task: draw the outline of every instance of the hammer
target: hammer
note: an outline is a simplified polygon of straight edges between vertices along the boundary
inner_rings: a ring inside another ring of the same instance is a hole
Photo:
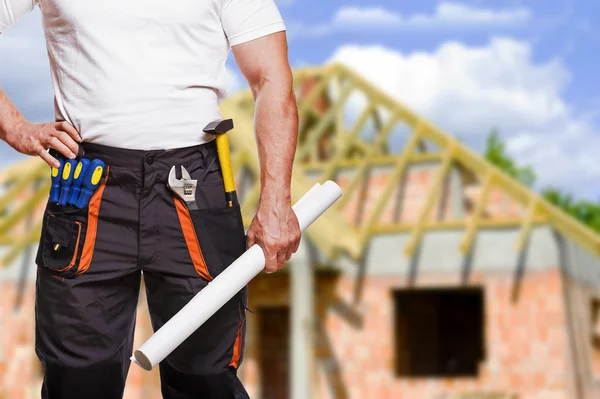
[[[227,203],[229,207],[239,204],[236,191],[231,162],[229,142],[226,133],[234,128],[233,119],[227,119],[225,120],[218,120],[210,123],[202,130],[206,133],[216,135],[216,143],[219,161],[221,168],[224,181],[224,185]]]

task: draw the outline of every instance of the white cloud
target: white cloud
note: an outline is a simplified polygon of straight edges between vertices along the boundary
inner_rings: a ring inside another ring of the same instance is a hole
[[[527,23],[531,17],[531,13],[527,8],[519,7],[500,9],[482,8],[455,2],[440,2],[430,14],[420,13],[408,15],[378,6],[344,6],[336,12],[328,23],[313,25],[309,25],[301,23],[292,23],[291,37],[318,38],[335,32],[353,29],[370,30],[408,29],[413,30],[422,29],[461,29],[514,27]]]
[[[496,25],[508,25],[521,24],[527,22],[531,17],[529,9],[521,7],[499,10],[473,7],[465,4],[450,2],[443,2],[438,4],[433,15],[421,14],[414,15],[408,18],[407,22],[409,25],[420,26],[453,25],[457,26],[479,24],[487,25],[491,24]]]
[[[559,58],[540,63],[533,62],[530,44],[507,39],[493,39],[487,46],[475,48],[454,42],[445,43],[432,53],[418,52],[406,54],[381,47],[342,46],[330,59],[346,64],[375,84],[445,130],[464,139],[471,146],[481,151],[490,128],[498,128],[510,151],[521,163],[532,164],[537,171],[540,186],[552,184],[568,189],[580,196],[596,198],[600,193],[596,183],[600,178],[600,165],[597,161],[597,150],[600,146],[600,135],[592,120],[570,108],[562,96],[571,77]]]
[[[440,2],[432,14],[418,14],[406,15],[379,7],[358,7],[354,6],[344,7],[338,10],[333,19],[335,25],[341,27],[364,26],[379,28],[391,27],[422,28],[435,28],[448,27],[459,28],[465,26],[470,28],[476,25],[487,26],[506,26],[522,24],[528,21],[531,16],[530,11],[524,7],[501,9],[479,8],[465,4],[450,2]]]
[[[377,26],[382,27],[386,26],[390,27],[402,25],[404,22],[404,18],[401,14],[392,12],[380,7],[357,7],[351,6],[349,7],[343,7],[337,11],[333,19],[334,25],[341,27],[352,25],[358,25]]]

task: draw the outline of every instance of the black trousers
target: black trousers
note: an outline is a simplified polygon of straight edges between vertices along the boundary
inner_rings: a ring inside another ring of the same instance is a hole
[[[169,151],[141,151],[112,148],[84,143],[85,158],[103,160],[107,166],[101,184],[85,208],[64,207],[49,202],[45,210],[43,228],[37,257],[36,308],[36,352],[44,368],[42,399],[109,399],[122,397],[132,353],[136,311],[142,273],[153,327],[156,331],[246,249],[245,235],[239,206],[227,207],[216,145],[212,142],[199,146]],[[245,287],[159,365],[163,398],[171,399],[203,398],[208,399],[245,398],[249,397],[235,374],[243,358],[246,321],[247,287]],[[173,165],[183,165],[198,182],[196,200],[200,210],[189,211],[180,200],[175,198],[165,183]]]

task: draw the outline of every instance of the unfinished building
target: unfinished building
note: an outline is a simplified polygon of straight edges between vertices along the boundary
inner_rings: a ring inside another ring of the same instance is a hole
[[[239,373],[252,398],[401,398],[436,399],[465,398],[574,399],[600,397],[600,237],[485,161],[450,134],[445,133],[340,64],[295,71],[295,79],[301,120],[300,137],[292,186],[295,201],[316,181],[335,180],[343,189],[344,197],[306,232],[300,249],[284,271],[271,275],[261,274],[251,282],[245,355]],[[4,191],[0,196],[0,244],[5,246],[3,262],[17,268],[39,236],[38,219],[28,217],[45,202],[49,182],[47,168],[36,160],[0,173]],[[6,334],[0,334],[0,384],[7,399],[38,392],[39,374],[32,348],[32,283],[27,283],[23,309],[17,315],[10,309],[18,288],[7,277],[3,284],[0,322]],[[232,158],[245,221],[248,226],[259,201],[258,158],[253,132],[253,100],[250,92],[240,92],[222,104],[222,116],[235,118],[236,128],[231,132]],[[125,398],[160,398],[156,370],[147,373],[132,365]],[[138,318],[137,345],[151,333],[142,296]]]

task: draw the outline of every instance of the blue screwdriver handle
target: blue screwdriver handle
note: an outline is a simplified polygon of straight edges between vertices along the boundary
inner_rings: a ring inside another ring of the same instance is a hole
[[[100,184],[104,174],[105,166],[104,162],[98,159],[94,159],[91,163],[84,178],[79,197],[76,203],[76,208],[83,208],[88,205],[91,198],[93,194]]]
[[[73,176],[77,163],[77,161],[69,159],[65,161],[63,167],[60,180],[61,189],[60,190],[60,195],[58,203],[63,206],[65,206],[69,197],[70,193],[70,188],[72,184],[73,180]]]
[[[59,157],[57,159],[60,165],[58,168],[52,167],[51,170],[51,181],[50,202],[54,203],[58,203],[60,198],[61,190],[61,177],[64,165],[64,159]]]
[[[71,205],[76,205],[87,171],[91,163],[89,159],[84,158],[79,161],[75,170],[73,178],[73,182],[71,188],[71,193],[67,202]]]
[[[62,172],[61,185],[61,194],[58,203],[63,206],[67,205],[67,202],[70,194],[70,190],[73,180],[73,176],[77,165],[77,161],[70,159],[65,162]]]

